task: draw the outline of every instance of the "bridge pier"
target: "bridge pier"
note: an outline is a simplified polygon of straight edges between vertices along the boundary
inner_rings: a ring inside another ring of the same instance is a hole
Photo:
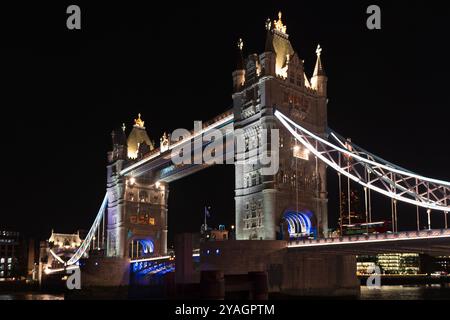
[[[83,261],[80,268],[81,272],[81,282],[82,288],[91,287],[117,287],[128,286],[130,283],[130,266],[129,259],[116,257],[91,257]]]
[[[221,270],[226,275],[246,274],[250,272],[261,271],[267,272],[268,276],[269,293],[277,293],[302,296],[358,296],[360,292],[360,284],[356,275],[356,256],[350,255],[304,253],[287,249],[285,241],[261,241],[237,241],[209,242],[202,244],[200,270]]]

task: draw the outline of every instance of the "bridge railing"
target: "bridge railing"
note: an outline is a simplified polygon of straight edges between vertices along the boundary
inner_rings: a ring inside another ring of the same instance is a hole
[[[288,247],[299,247],[304,246],[325,245],[350,244],[361,242],[374,242],[417,239],[450,238],[450,229],[434,229],[430,230],[410,231],[405,231],[393,233],[383,233],[364,235],[358,235],[339,237],[328,238],[312,239],[301,239],[288,241]]]

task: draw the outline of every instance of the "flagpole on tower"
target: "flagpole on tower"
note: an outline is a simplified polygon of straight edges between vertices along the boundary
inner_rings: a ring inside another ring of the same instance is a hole
[[[207,232],[207,208],[205,205],[204,214],[204,220],[205,232]]]

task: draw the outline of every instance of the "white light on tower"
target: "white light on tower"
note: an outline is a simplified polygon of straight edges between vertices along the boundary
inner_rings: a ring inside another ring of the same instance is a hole
[[[134,185],[136,181],[137,180],[133,177],[132,176],[129,180],[129,184],[132,185]]]

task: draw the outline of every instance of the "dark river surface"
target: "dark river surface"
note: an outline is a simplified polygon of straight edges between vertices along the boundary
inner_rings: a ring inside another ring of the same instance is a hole
[[[363,300],[450,300],[450,284],[439,285],[435,284],[431,285],[408,285],[386,286],[382,286],[378,289],[369,289],[363,285],[361,288],[361,294],[360,299]],[[0,300],[64,300],[64,294],[26,293],[0,293]]]

